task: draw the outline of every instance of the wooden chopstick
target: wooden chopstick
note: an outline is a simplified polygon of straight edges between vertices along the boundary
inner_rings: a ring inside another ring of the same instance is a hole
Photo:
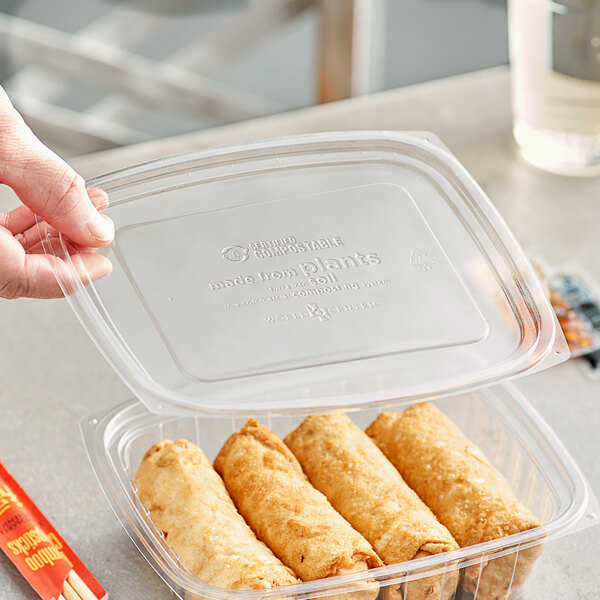
[[[68,582],[69,581],[65,581],[63,585],[62,595],[64,596],[65,600],[81,600],[81,597],[77,594],[73,588]]]
[[[66,600],[98,600],[97,598],[87,586],[75,571],[70,571],[63,585],[63,595]]]

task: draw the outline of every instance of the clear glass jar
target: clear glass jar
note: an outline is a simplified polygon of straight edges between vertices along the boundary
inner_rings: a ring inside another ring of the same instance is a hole
[[[600,175],[600,0],[509,0],[509,20],[514,120],[514,135],[523,157],[528,162],[547,171],[569,175]]]

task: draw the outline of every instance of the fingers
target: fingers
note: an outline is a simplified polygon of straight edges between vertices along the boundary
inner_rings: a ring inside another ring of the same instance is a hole
[[[85,188],[84,180],[68,165],[39,141],[12,107],[0,89],[0,181],[13,189],[25,205],[59,231],[75,242],[84,246],[98,247],[110,243],[114,236],[114,227],[109,219],[97,211]],[[100,204],[107,201],[106,195],[99,190],[91,193]]]
[[[0,183],[6,184],[15,191],[24,205],[6,214],[0,214],[0,297],[7,298],[27,297],[44,298],[61,297],[63,293],[57,281],[57,275],[69,294],[81,285],[109,274],[113,268],[106,257],[95,253],[94,249],[111,242],[114,235],[114,227],[109,219],[97,212],[108,206],[108,198],[105,192],[97,188],[86,190],[83,180],[63,161],[37,139],[12,107],[5,93],[0,87]],[[63,232],[70,257],[68,263],[60,258],[63,251],[57,232]],[[40,236],[57,251],[56,256],[44,254]],[[46,222],[36,224],[36,214]]]
[[[21,233],[35,225],[35,215],[27,206],[20,206],[8,213],[0,213],[0,226],[1,226],[7,229],[14,235]]]
[[[26,230],[21,233],[15,235],[15,239],[19,242],[26,252],[34,252],[33,248],[39,245],[41,250],[37,253],[42,253],[45,251],[40,242],[45,241],[48,248],[48,253],[58,256],[62,256],[64,252],[62,246],[57,254],[57,250],[60,245],[59,235],[57,231],[45,222],[41,222]],[[63,239],[64,243],[66,244],[69,255],[85,252],[97,252],[98,248],[82,246],[71,241]]]
[[[35,235],[35,231],[27,232],[38,227],[40,228],[40,234],[46,233],[50,228],[54,232],[56,232],[55,228],[51,228],[45,223],[36,224],[36,216],[27,206],[21,206],[7,213],[0,213],[0,226],[6,228],[14,235],[22,234],[29,238]],[[98,188],[92,188],[86,191],[90,199],[94,205],[99,211],[109,206],[108,196],[104,191]],[[39,242],[40,235],[38,233],[37,237]],[[30,241],[27,245],[31,245]]]
[[[58,258],[42,254],[26,254],[21,276],[12,292],[19,294],[12,297],[26,297],[44,299],[63,297],[63,293],[58,283],[53,268],[57,268],[63,272],[63,282],[66,286],[68,294],[76,291],[77,280],[73,278],[71,270]],[[108,275],[112,270],[111,262],[102,255],[93,253],[74,254],[71,259],[79,277],[86,285],[90,282]]]
[[[82,282],[86,284],[109,274],[112,270],[112,265],[106,257],[96,253],[80,252],[70,255],[74,270],[64,261],[57,256],[45,255],[40,243],[33,246],[28,254],[14,237],[8,231],[0,231],[0,297],[10,299],[22,297],[43,298],[60,298],[63,294],[56,277],[59,276],[68,293],[75,291]],[[52,238],[48,243],[60,245],[58,238]]]
[[[35,225],[24,231],[16,235],[15,238],[23,247],[27,251],[31,249],[34,246],[38,244],[44,239],[48,238],[48,236],[54,237],[58,237],[58,234],[55,229],[50,226],[46,223],[41,223]]]
[[[17,234],[15,238],[27,253],[36,253],[41,254],[46,253],[52,256],[56,256],[65,261],[67,256],[72,257],[73,255],[83,253],[98,252],[99,248],[85,247],[74,243],[69,240],[61,239],[55,229],[45,223],[41,223],[40,225],[36,225],[22,234]]]
[[[88,196],[95,208],[100,211],[108,207],[109,205],[109,200],[108,196],[105,191],[100,188],[88,188],[87,191]]]

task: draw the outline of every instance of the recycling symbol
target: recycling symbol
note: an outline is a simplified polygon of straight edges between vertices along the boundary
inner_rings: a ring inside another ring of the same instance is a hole
[[[410,259],[410,264],[418,270],[421,271],[428,271],[432,269],[435,263],[434,259],[433,259],[424,252],[416,249],[412,253]]]

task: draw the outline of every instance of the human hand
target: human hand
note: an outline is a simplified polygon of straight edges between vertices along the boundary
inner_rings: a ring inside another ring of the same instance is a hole
[[[55,298],[63,295],[54,274],[54,268],[60,269],[68,278],[71,271],[59,257],[45,254],[41,242],[41,235],[52,245],[57,246],[60,232],[68,239],[66,244],[72,262],[82,281],[88,282],[108,275],[112,269],[110,261],[96,252],[97,248],[109,244],[114,236],[114,227],[110,219],[98,211],[108,206],[108,196],[98,188],[86,190],[84,180],[67,164],[37,139],[11,104],[6,94],[0,86],[0,184],[6,184],[16,193],[23,205],[7,213],[0,213],[0,297],[9,299],[22,297]],[[36,224],[35,215],[43,219],[44,223]]]

